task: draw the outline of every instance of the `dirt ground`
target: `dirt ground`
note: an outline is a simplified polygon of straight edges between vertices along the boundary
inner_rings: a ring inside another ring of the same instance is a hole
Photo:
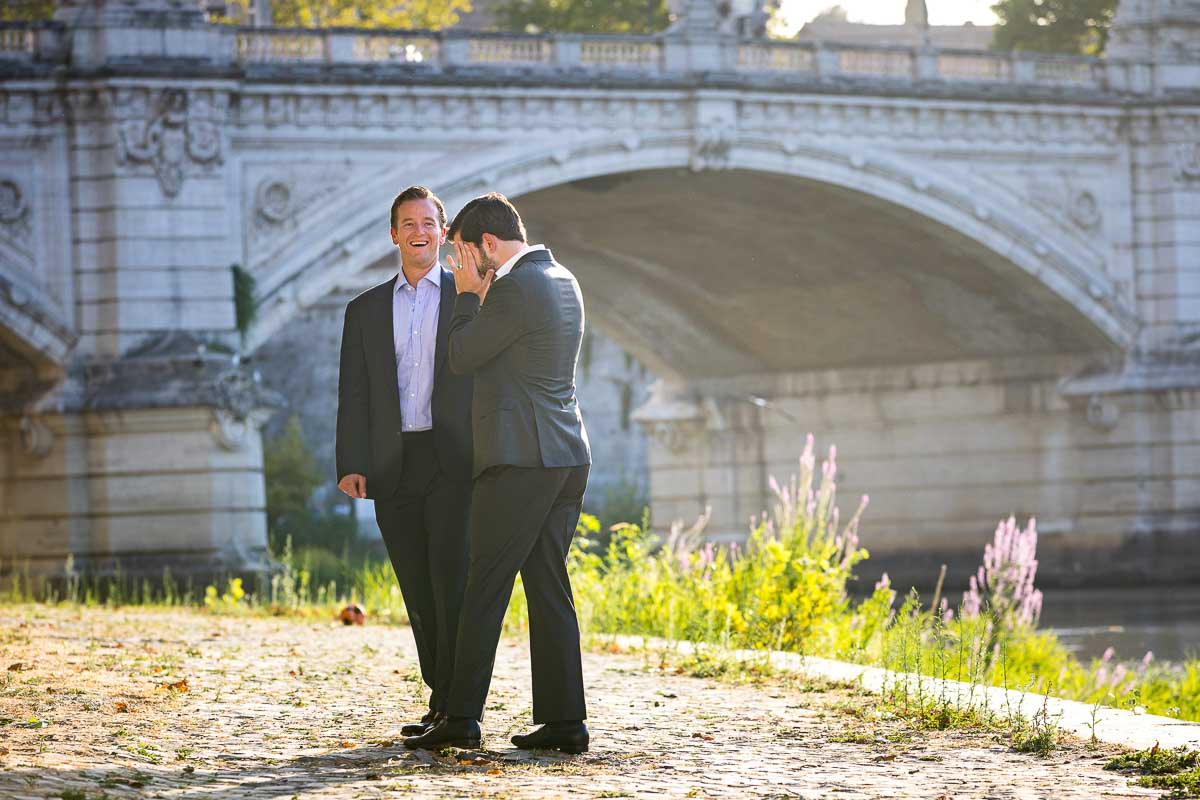
[[[399,741],[399,726],[423,714],[425,691],[417,676],[415,650],[408,628],[374,624],[346,627],[331,621],[209,615],[201,611],[0,606],[0,798],[321,798],[744,797],[801,798],[1052,798],[1056,800],[1159,796],[1101,768],[1116,751],[1069,743],[1046,757],[1016,753],[995,733],[955,731],[926,733],[878,712],[874,701],[851,688],[795,681],[751,685],[688,677],[658,656],[624,652],[584,653],[592,748],[582,756],[515,750],[507,739],[531,727],[527,646],[521,637],[501,641],[480,751],[408,752]]]

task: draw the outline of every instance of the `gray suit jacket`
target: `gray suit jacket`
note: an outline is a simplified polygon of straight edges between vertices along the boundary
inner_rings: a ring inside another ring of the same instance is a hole
[[[575,394],[575,374],[584,327],[584,311],[580,289],[573,275],[546,250],[528,253],[517,262],[510,273],[492,283],[482,308],[475,293],[458,294],[448,336],[448,362],[454,373],[475,376],[472,407],[475,476],[495,465],[530,467],[569,467],[591,464],[590,448]]]

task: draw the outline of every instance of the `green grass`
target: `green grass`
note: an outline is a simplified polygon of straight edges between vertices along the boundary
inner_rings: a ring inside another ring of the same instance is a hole
[[[1173,749],[1162,749],[1156,744],[1153,748],[1123,755],[1113,759],[1106,764],[1105,768],[1139,776],[1132,782],[1139,786],[1166,791],[1166,798],[1200,798],[1200,753],[1184,747]]]
[[[1186,747],[1171,749],[1163,749],[1156,746],[1150,749],[1126,754],[1113,759],[1106,764],[1105,769],[1120,771],[1133,771],[1143,775],[1161,775],[1175,773],[1200,767],[1200,752],[1193,751]]]

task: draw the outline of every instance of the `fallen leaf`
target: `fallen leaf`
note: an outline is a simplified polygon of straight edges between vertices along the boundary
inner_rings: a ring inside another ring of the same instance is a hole
[[[605,650],[610,653],[616,654],[622,651],[621,647],[615,642],[611,642],[606,645]]]
[[[893,761],[897,758],[895,754],[888,754],[875,757],[873,761],[879,762],[888,761]]]
[[[185,693],[189,691],[189,687],[187,678],[171,683],[159,684],[159,688]]]
[[[710,735],[699,733],[694,733],[691,738],[697,738],[702,739],[706,741],[712,741],[715,739]]]
[[[355,742],[347,740],[341,742],[341,746],[345,748],[352,748],[356,747]]]
[[[487,771],[486,775],[487,774],[492,775],[498,775],[502,774],[502,770],[498,768],[494,768]]]
[[[465,757],[460,756],[457,760],[460,765],[480,766],[494,763],[491,761],[493,760],[477,755]]]
[[[6,755],[10,752],[7,748],[0,746],[0,756]]]
[[[114,703],[115,710],[120,713],[129,713],[129,708],[127,702],[118,701]]]

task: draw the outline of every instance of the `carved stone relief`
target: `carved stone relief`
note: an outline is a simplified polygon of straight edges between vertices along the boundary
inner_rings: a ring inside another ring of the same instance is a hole
[[[1099,234],[1103,228],[1103,210],[1099,199],[1103,194],[1092,183],[1065,170],[1055,172],[1037,170],[1022,172],[1015,188],[1023,194],[1033,206],[1048,214],[1068,220],[1077,228],[1088,234]]]
[[[25,191],[21,181],[13,175],[0,173],[0,237],[8,244],[14,247],[24,255],[31,258],[32,233],[29,209]]]
[[[695,171],[727,169],[734,139],[734,132],[731,126],[719,122],[710,126],[706,126],[697,131],[694,137],[691,160],[691,169]]]
[[[213,384],[215,406],[212,410],[210,431],[218,445],[224,450],[235,451],[245,447],[250,437],[271,417],[274,409],[264,408],[257,373],[249,374],[242,368],[235,367],[217,377]]]
[[[333,199],[334,195],[350,183],[356,172],[350,162],[331,162],[319,163],[306,163],[250,164],[246,166],[246,186],[251,191],[246,200],[246,252],[258,258],[268,257],[270,250],[264,250],[264,245],[295,230],[299,216],[320,202]]]
[[[714,100],[701,100],[696,103],[694,114],[695,122],[691,152],[690,165],[693,171],[726,169],[729,165],[731,151],[737,134],[738,108],[736,103]]]
[[[188,172],[196,166],[205,167],[222,162],[220,134],[215,122],[191,115],[189,94],[183,90],[169,89],[159,93],[155,106],[142,117],[130,119],[118,123],[117,163],[121,165],[148,165],[152,167],[165,196],[171,198],[178,195]]]
[[[1175,158],[1175,179],[1180,182],[1191,182],[1200,181],[1200,141],[1191,143],[1181,144],[1176,147]]]

